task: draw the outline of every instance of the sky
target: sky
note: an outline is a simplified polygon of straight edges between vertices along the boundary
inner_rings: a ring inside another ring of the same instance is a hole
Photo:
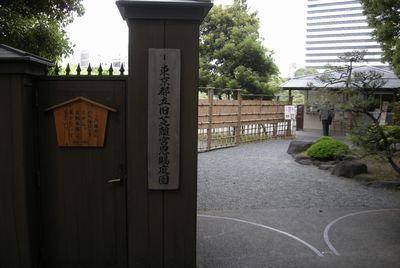
[[[281,76],[286,77],[290,74],[290,65],[295,64],[295,69],[299,68],[304,66],[305,54],[306,0],[246,0],[251,11],[257,11],[260,22],[260,34],[263,39],[264,46],[270,50],[274,51],[273,57],[281,72]],[[115,4],[115,0],[83,0],[86,11],[82,17],[78,17],[67,29],[70,40],[75,46],[76,57],[75,61],[79,61],[79,55],[80,51],[85,50],[89,52],[92,61],[111,62],[112,59],[119,59],[123,60],[127,58],[128,42],[128,29]],[[214,5],[225,4],[231,4],[234,0],[215,0]],[[74,61],[71,57],[64,62]]]

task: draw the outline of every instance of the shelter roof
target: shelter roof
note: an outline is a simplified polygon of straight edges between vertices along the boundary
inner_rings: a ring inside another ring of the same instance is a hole
[[[308,75],[294,78],[282,84],[281,87],[285,90],[293,89],[298,90],[308,90],[318,88],[340,89],[346,87],[345,81],[343,82],[332,84],[328,84],[318,79],[322,74],[318,74],[314,75]],[[393,71],[366,65],[353,67],[352,76],[353,76],[357,73],[367,73],[373,71],[381,74],[383,79],[386,83],[379,89],[386,90],[393,90],[400,89],[400,79],[395,75]],[[341,73],[333,71],[327,73],[332,77],[340,78]]]

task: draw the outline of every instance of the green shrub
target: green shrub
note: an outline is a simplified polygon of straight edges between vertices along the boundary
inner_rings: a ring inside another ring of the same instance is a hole
[[[333,139],[328,137],[321,137],[318,141],[307,149],[306,154],[310,157],[314,159],[321,160],[327,160],[342,159],[345,155],[349,153],[349,149],[348,145],[342,142]]]
[[[334,140],[329,136],[322,136],[316,140],[316,144],[317,143],[321,141],[328,140]]]

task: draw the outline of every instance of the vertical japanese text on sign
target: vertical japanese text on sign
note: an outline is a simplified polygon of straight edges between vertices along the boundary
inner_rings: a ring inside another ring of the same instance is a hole
[[[180,51],[177,49],[151,49],[149,51],[149,65],[148,84],[149,88],[148,103],[148,134],[149,138],[148,153],[148,183],[149,189],[160,190],[169,190],[178,189],[179,185],[179,179],[180,117]]]

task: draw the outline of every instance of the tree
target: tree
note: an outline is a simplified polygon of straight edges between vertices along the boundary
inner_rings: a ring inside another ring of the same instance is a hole
[[[0,42],[17,48],[49,59],[54,62],[58,62],[63,56],[67,56],[72,53],[72,45],[69,40],[65,30],[66,26],[72,22],[75,15],[81,16],[85,12],[80,0],[4,0],[0,2]]]
[[[374,27],[373,35],[380,44],[383,52],[383,60],[392,64],[397,75],[400,76],[400,0],[360,0],[369,24],[373,29]]]
[[[277,75],[272,75],[269,82],[268,83],[269,88],[273,90],[274,93],[275,91],[275,97],[277,97],[281,100],[289,100],[289,90],[282,90],[282,84],[288,80],[288,78],[283,78]],[[297,105],[304,104],[304,94],[302,93],[298,90],[292,90],[293,104],[293,105]]]
[[[285,79],[281,77],[278,75],[271,75],[269,78],[268,84],[268,88],[271,90],[276,93],[280,91],[281,89],[281,85],[288,79]]]
[[[318,74],[318,70],[315,68],[300,68],[295,71],[295,77],[303,76],[307,75],[311,75]]]
[[[278,73],[277,67],[274,63],[272,57],[272,52],[268,51],[263,45],[258,32],[259,26],[259,21],[257,17],[257,13],[250,13],[245,0],[235,0],[233,4],[225,8],[221,6],[215,6],[209,13],[203,22],[200,28],[200,86],[204,87],[209,86],[219,88],[244,89],[245,93],[274,95],[268,87],[269,78],[273,75]]]
[[[353,142],[360,146],[369,154],[382,156],[391,166],[396,172],[400,174],[400,166],[394,160],[396,153],[393,146],[400,141],[400,126],[388,126],[380,124],[381,111],[376,115],[375,108],[380,106],[375,97],[376,91],[383,87],[386,83],[382,73],[374,70],[368,71],[354,71],[351,65],[355,62],[360,62],[364,61],[365,51],[354,51],[339,58],[344,62],[348,63],[340,66],[333,66],[322,75],[317,78],[327,86],[338,84],[344,84],[345,88],[342,89],[342,94],[347,94],[347,100],[341,108],[347,111],[350,111],[356,114],[364,115],[368,121],[362,121],[363,118],[356,123],[351,132]]]
[[[304,95],[301,91],[297,90],[292,90],[291,95],[292,93],[292,104],[295,105],[304,105]],[[284,101],[289,99],[289,90],[282,90],[277,94],[280,98],[280,99]]]

